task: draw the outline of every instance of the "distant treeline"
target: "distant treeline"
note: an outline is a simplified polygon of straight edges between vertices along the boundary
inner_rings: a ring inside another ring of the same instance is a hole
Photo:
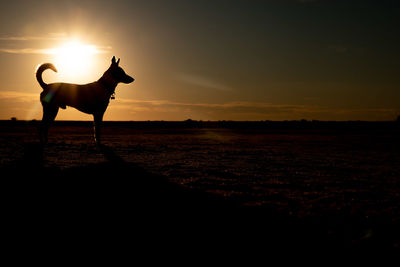
[[[400,129],[400,125],[399,121],[319,121],[315,120],[311,121],[306,120],[280,121],[198,121],[189,119],[184,121],[104,121],[104,126],[140,128],[216,128],[261,129],[304,129],[309,130],[316,129],[353,130],[374,129],[378,130],[391,129]],[[40,121],[35,120],[29,121],[14,120],[0,120],[0,126],[24,125],[28,125],[32,126],[40,124]],[[90,127],[94,125],[92,121],[56,121],[52,124],[55,126],[86,126]]]

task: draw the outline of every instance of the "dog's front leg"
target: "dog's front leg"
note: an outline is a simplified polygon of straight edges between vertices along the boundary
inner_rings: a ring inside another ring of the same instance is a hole
[[[104,113],[96,113],[92,116],[94,116],[94,135],[95,141],[99,146],[101,143],[101,126]]]

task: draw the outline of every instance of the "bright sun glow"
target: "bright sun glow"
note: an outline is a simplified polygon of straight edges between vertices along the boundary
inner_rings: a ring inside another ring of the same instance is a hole
[[[59,72],[59,74],[64,76],[66,79],[81,80],[88,76],[93,71],[94,65],[95,55],[100,53],[96,46],[84,44],[76,40],[67,43],[57,48],[51,49],[48,53],[55,55],[54,63]]]

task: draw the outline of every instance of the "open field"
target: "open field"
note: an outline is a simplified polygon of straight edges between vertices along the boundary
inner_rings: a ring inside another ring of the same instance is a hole
[[[93,143],[91,122],[59,122],[49,131],[49,143],[43,148],[37,142],[37,122],[0,122],[0,149],[3,193],[11,215],[17,211],[20,216],[35,216],[56,210],[70,218],[77,214],[86,218],[108,214],[116,220],[120,219],[126,223],[130,219],[148,226],[150,222],[166,223],[176,231],[182,228],[189,232],[200,225],[211,235],[222,235],[229,241],[233,236],[247,239],[251,236],[268,237],[269,242],[280,240],[283,245],[310,242],[338,247],[371,246],[396,247],[400,246],[400,126],[395,123],[365,123],[279,122],[241,123],[154,122],[130,123],[105,123],[103,131],[104,146],[100,148]]]

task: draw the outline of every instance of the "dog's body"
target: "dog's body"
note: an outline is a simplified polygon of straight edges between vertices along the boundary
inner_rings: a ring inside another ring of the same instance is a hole
[[[60,108],[65,109],[67,105],[73,107],[85,113],[94,115],[95,131],[95,141],[100,144],[100,126],[105,111],[106,111],[110,98],[114,93],[116,87],[119,82],[126,83],[130,83],[134,81],[133,77],[128,76],[119,65],[119,58],[117,62],[113,56],[111,65],[109,68],[98,81],[92,83],[81,85],[65,83],[57,83],[47,84],[42,81],[42,73],[47,69],[51,69],[56,72],[57,71],[53,64],[47,63],[40,65],[36,72],[36,77],[43,91],[40,95],[40,100],[43,107],[43,117],[39,132],[41,143],[47,143],[47,134],[50,123],[54,120]]]

